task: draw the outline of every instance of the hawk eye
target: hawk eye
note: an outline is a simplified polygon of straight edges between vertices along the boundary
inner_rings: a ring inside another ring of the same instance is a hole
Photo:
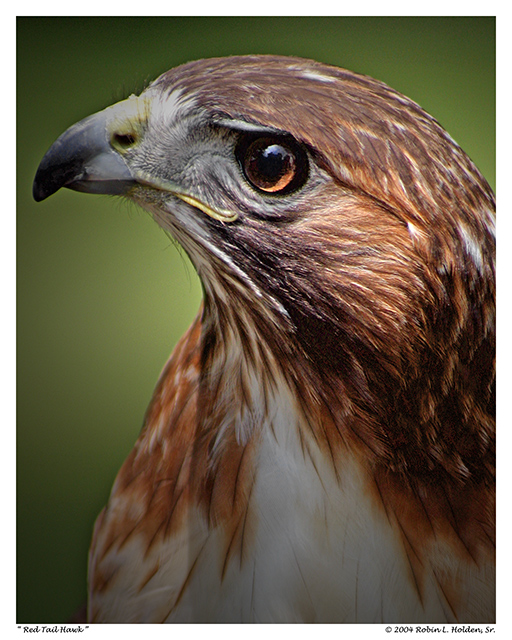
[[[261,137],[248,142],[242,141],[237,153],[244,174],[252,186],[261,191],[273,194],[284,194],[295,190],[304,184],[307,174],[307,162],[305,153],[295,142],[282,137]]]

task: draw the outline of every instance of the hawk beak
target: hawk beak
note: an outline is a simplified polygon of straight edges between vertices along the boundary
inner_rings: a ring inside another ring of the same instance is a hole
[[[139,169],[132,171],[126,161],[124,152],[136,148],[142,139],[151,106],[151,98],[133,96],[84,119],[71,127],[60,136],[45,154],[37,170],[33,185],[33,196],[36,201],[42,201],[63,187],[87,193],[115,195],[127,195],[136,184],[169,193],[213,218],[222,222],[231,222],[237,219],[239,213],[214,208],[177,184],[159,178]]]
[[[42,201],[63,187],[89,193],[118,195],[127,193],[135,183],[135,179],[121,154],[112,147],[108,125],[111,120],[111,109],[106,109],[83,120],[72,126],[59,137],[46,153],[37,170],[33,185],[33,196],[36,201]]]

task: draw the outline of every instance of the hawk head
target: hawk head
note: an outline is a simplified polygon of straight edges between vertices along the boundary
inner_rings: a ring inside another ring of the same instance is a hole
[[[483,565],[492,554],[494,449],[494,203],[492,191],[469,158],[432,117],[413,102],[376,80],[312,61],[269,55],[195,61],[164,73],[143,92],[79,122],[63,134],[47,152],[36,174],[33,193],[36,200],[44,199],[62,187],[92,193],[123,195],[149,211],[158,223],[181,243],[198,271],[204,290],[204,303],[198,327],[195,373],[194,451],[204,451],[193,476],[210,496],[208,521],[213,528],[221,526],[224,510],[213,501],[214,485],[228,466],[224,452],[255,450],[268,430],[282,446],[292,431],[304,458],[309,458],[321,481],[330,473],[345,491],[344,466],[350,458],[366,479],[363,484],[388,519],[398,518],[397,536],[416,551],[420,538],[441,536]],[[162,385],[157,412],[152,402],[144,432],[155,428],[162,410]],[[251,463],[256,478],[260,458],[253,451]],[[454,608],[456,598],[444,595]]]

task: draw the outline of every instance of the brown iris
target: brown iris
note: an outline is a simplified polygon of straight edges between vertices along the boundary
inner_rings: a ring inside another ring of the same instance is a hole
[[[265,137],[254,140],[244,147],[239,156],[245,176],[254,187],[264,192],[276,194],[286,193],[302,185],[305,174],[305,164],[304,153],[286,140],[278,138]]]

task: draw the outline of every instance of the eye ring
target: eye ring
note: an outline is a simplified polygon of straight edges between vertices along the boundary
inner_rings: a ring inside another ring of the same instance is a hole
[[[274,196],[288,194],[298,189],[305,183],[308,172],[307,157],[305,152],[294,139],[283,136],[253,136],[242,139],[237,148],[236,154],[243,173],[250,185],[258,191]]]

